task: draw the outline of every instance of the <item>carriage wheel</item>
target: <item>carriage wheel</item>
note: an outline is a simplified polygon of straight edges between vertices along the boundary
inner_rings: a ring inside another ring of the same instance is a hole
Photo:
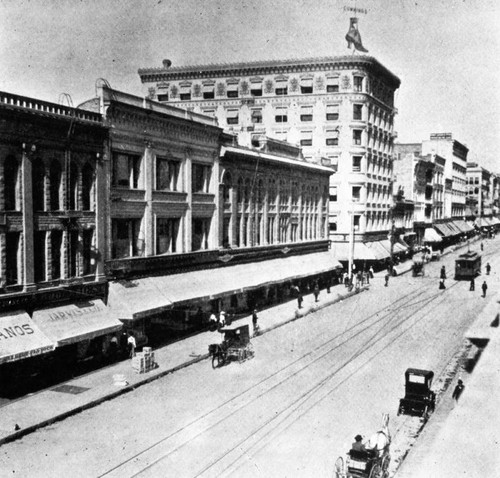
[[[345,476],[344,473],[344,461],[342,457],[338,457],[335,463],[335,471],[334,478],[342,478]]]
[[[214,369],[220,366],[221,364],[221,355],[218,353],[214,353],[212,357],[212,368],[214,368]]]
[[[377,463],[373,465],[369,475],[369,478],[382,478],[383,474],[382,468],[381,467],[379,463]]]

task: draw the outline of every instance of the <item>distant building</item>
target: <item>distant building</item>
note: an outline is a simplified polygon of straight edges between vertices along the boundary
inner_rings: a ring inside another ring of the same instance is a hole
[[[492,183],[492,174],[487,170],[474,162],[467,162],[467,207],[468,205],[467,215],[477,217],[488,216],[492,215],[494,202],[492,194],[493,190]]]
[[[334,243],[347,243],[352,227],[357,241],[371,241],[385,239],[391,227],[393,143],[394,137],[394,93],[401,81],[374,58],[366,56],[349,56],[175,67],[165,60],[163,68],[150,68],[138,70],[148,98],[181,107],[194,113],[201,113],[215,117],[224,130],[238,135],[240,143],[248,146],[265,136],[300,145],[306,161],[324,164],[336,170],[330,181],[329,236]],[[345,256],[346,247],[339,247],[340,256]]]

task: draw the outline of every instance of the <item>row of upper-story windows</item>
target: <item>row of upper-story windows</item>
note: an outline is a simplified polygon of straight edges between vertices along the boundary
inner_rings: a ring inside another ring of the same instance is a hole
[[[364,200],[367,202],[378,202],[385,203],[389,200],[392,190],[389,186],[368,183],[365,189],[364,187],[357,185],[351,186],[351,195],[350,200],[353,202],[360,202]],[[338,202],[338,186],[332,185],[329,189],[329,198],[330,202]],[[364,199],[363,197],[363,193],[367,193]]]
[[[143,157],[139,155],[120,153],[113,153],[112,186],[130,189],[146,189],[143,172]],[[180,160],[176,160],[155,156],[155,166],[154,189],[158,191],[178,191],[185,192],[187,188],[183,180],[182,168],[183,164]],[[212,166],[193,162],[191,170],[191,191],[197,193],[209,193],[211,180]]]
[[[95,210],[95,174],[93,166],[89,163],[81,164],[71,161],[68,168],[59,159],[45,160],[40,157],[34,157],[32,161],[31,174],[33,211],[42,211],[82,210],[84,211]],[[4,200],[4,207],[6,211],[21,211],[21,178],[22,170],[20,160],[13,155],[9,155],[5,159],[3,166],[4,176],[4,186],[3,190]]]
[[[158,101],[163,102],[171,100],[189,101],[195,99],[214,99],[218,97],[234,98],[245,97],[260,97],[266,95],[273,95],[280,96],[292,94],[312,94],[320,92],[333,93],[339,93],[340,76],[334,76],[325,78],[317,78],[315,84],[312,78],[293,78],[289,79],[280,77],[273,79],[253,81],[244,80],[240,82],[222,83],[190,84],[172,85],[169,90],[162,89],[157,96]],[[363,92],[365,87],[365,77],[358,75],[352,75],[352,85],[348,76],[342,77],[343,89],[358,92]]]
[[[288,123],[289,119],[289,108],[284,106],[278,106],[274,108],[274,123]],[[337,121],[340,119],[339,108],[339,104],[326,104],[326,113],[323,114],[326,121]],[[304,105],[300,107],[299,118],[301,122],[313,122],[315,117],[313,113],[313,105]],[[228,125],[236,125],[240,123],[240,117],[241,113],[239,109],[227,109],[225,118]],[[252,108],[250,112],[250,121],[254,124],[263,124],[263,112],[262,108]],[[352,120],[359,121],[363,120],[363,104],[354,104],[351,117]],[[202,112],[210,116],[215,116],[215,109],[206,109]]]

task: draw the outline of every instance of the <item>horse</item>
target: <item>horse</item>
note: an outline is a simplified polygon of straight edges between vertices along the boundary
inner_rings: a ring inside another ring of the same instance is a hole
[[[390,432],[388,427],[389,423],[389,414],[384,412],[383,417],[383,423],[382,428],[372,435],[368,441],[365,445],[366,449],[371,450],[376,453],[378,457],[380,457],[388,453],[391,441],[391,437]]]

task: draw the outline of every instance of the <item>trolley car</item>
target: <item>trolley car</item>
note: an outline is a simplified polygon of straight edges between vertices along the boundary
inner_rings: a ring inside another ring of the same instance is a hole
[[[481,273],[481,255],[476,252],[469,251],[463,254],[459,255],[455,262],[455,280],[468,279],[474,278]]]

